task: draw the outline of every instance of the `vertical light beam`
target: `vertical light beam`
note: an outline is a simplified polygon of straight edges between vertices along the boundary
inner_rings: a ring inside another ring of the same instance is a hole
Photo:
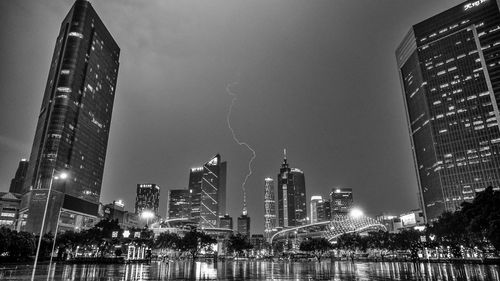
[[[254,149],[247,143],[238,139],[233,128],[232,127],[230,121],[231,112],[237,98],[236,94],[232,92],[230,88],[238,82],[231,82],[226,87],[226,91],[232,98],[228,111],[226,118],[227,123],[228,127],[231,132],[233,139],[237,144],[241,146],[245,146],[252,154],[252,155],[248,163],[248,172],[246,175],[241,187],[243,192],[243,214],[246,216],[247,212],[246,189],[245,186],[248,179],[253,173],[252,168],[252,162],[256,157],[256,153]]]

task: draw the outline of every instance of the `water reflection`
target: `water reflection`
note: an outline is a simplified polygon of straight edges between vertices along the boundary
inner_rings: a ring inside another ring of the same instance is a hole
[[[279,279],[296,280],[445,280],[499,281],[499,267],[491,265],[437,264],[423,264],[380,262],[351,262],[347,261],[333,262],[326,261],[321,263],[309,262],[296,263],[292,262],[245,261],[225,262],[188,262],[179,261],[170,263],[156,262],[148,264],[106,265],[80,265],[54,264],[50,267],[42,264],[37,271],[36,280],[122,280],[126,281],[186,279],[197,280],[275,280]],[[31,265],[10,266],[6,265],[0,265],[0,278],[10,280],[29,280],[31,273]]]

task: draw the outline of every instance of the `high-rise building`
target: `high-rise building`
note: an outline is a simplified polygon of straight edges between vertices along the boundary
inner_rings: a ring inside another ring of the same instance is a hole
[[[271,237],[272,233],[276,231],[277,224],[276,223],[276,206],[274,190],[274,180],[271,178],[265,178],[265,195],[264,200],[265,213],[264,215],[265,219],[264,232],[264,236],[268,239]]]
[[[331,218],[333,219],[347,215],[353,206],[353,197],[352,188],[333,188],[330,194],[331,200],[330,204],[331,208]]]
[[[296,225],[303,225],[307,224],[307,202],[306,195],[305,178],[304,173],[302,170],[295,168],[291,168],[291,174],[293,179],[293,183],[295,195],[295,217]]]
[[[420,200],[427,221],[433,221],[444,211],[455,211],[464,200],[469,201],[488,186],[499,187],[500,177],[500,139],[498,102],[500,98],[500,65],[498,61],[500,54],[500,12],[497,0],[475,0],[465,2],[419,23],[412,27],[397,49],[396,54],[405,105],[413,155],[418,181]]]
[[[49,188],[52,189],[44,232],[55,231],[59,211],[63,209],[68,212],[75,211],[70,217],[74,219],[75,227],[80,229],[92,224],[97,218],[105,160],[118,72],[120,49],[111,35],[89,2],[84,0],[77,0],[63,21],[58,35],[40,111],[24,186],[24,196],[22,202],[22,230],[39,233]]]
[[[11,181],[11,184],[9,190],[10,193],[22,194],[23,192],[23,187],[25,180],[29,163],[26,159],[22,159],[19,163],[18,167],[16,171],[15,176]]]
[[[303,225],[307,223],[306,193],[305,190],[305,180],[304,173],[300,170],[296,168],[290,168],[286,156],[286,150],[283,161],[283,162],[278,175],[277,174],[278,188],[278,219],[280,227],[287,227]]]
[[[329,200],[325,200],[324,198],[323,202],[324,216],[323,220],[328,221],[330,221],[332,217],[331,206],[331,201]]]
[[[194,168],[190,168],[189,183],[188,187],[191,195],[191,219],[198,223],[199,223],[200,219],[201,196],[201,185],[203,177],[203,167],[198,167]]]
[[[244,214],[242,214],[237,220],[238,223],[237,228],[238,233],[239,233],[245,236],[250,237],[250,218],[248,215]]]
[[[192,193],[192,203],[191,218],[199,223],[199,226],[209,228],[218,226],[218,219],[226,214],[226,178],[227,162],[221,162],[221,156],[218,154],[201,167],[197,168],[192,168],[190,172],[189,187]]]
[[[315,195],[317,196],[312,196],[310,202],[310,215],[311,223],[316,223],[324,220],[324,212],[325,212],[323,204],[324,202],[322,196]]]
[[[168,208],[167,215],[168,219],[180,218],[184,218],[189,219],[191,216],[191,194],[190,190],[186,189],[173,189],[168,191]]]
[[[160,188],[158,185],[151,183],[147,183],[143,184],[137,184],[136,200],[135,205],[135,214],[141,215],[144,211],[148,211],[153,212],[156,217],[160,216],[159,215],[159,206]]]
[[[233,227],[233,218],[227,214],[226,215],[220,218],[220,223],[219,227],[222,228],[231,229],[232,231]]]

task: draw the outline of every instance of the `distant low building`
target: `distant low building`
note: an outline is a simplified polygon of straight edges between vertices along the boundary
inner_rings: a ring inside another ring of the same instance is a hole
[[[137,214],[129,212],[125,210],[124,205],[121,200],[110,203],[102,206],[103,211],[102,212],[103,218],[111,220],[117,220],[121,228],[125,229],[134,228],[138,228],[141,226],[139,218]]]
[[[244,214],[242,214],[237,220],[238,223],[237,228],[238,233],[248,237],[250,236],[250,217]]]
[[[265,244],[266,240],[263,234],[252,234],[249,240],[250,244],[254,247],[252,249],[255,253],[255,251],[259,251],[263,249],[264,249]]]
[[[21,200],[21,196],[17,194],[8,192],[0,192],[0,227],[5,227],[13,230],[17,229],[17,225],[20,205]]]
[[[227,214],[226,215],[222,217],[219,219],[220,223],[220,228],[231,229],[232,231],[233,227],[233,218]]]
[[[422,210],[413,210],[408,212],[404,213],[399,216],[400,220],[401,220],[402,228],[413,228],[417,226],[421,226],[425,224],[425,222],[424,215]]]

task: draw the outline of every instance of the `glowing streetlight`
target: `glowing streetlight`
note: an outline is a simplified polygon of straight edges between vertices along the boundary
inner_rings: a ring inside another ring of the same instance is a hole
[[[351,210],[349,214],[352,218],[359,218],[363,216],[364,215],[362,210],[355,208]]]
[[[68,178],[68,174],[63,172],[63,173],[60,174],[56,176],[54,176],[54,179],[57,180],[61,179],[63,180]]]

